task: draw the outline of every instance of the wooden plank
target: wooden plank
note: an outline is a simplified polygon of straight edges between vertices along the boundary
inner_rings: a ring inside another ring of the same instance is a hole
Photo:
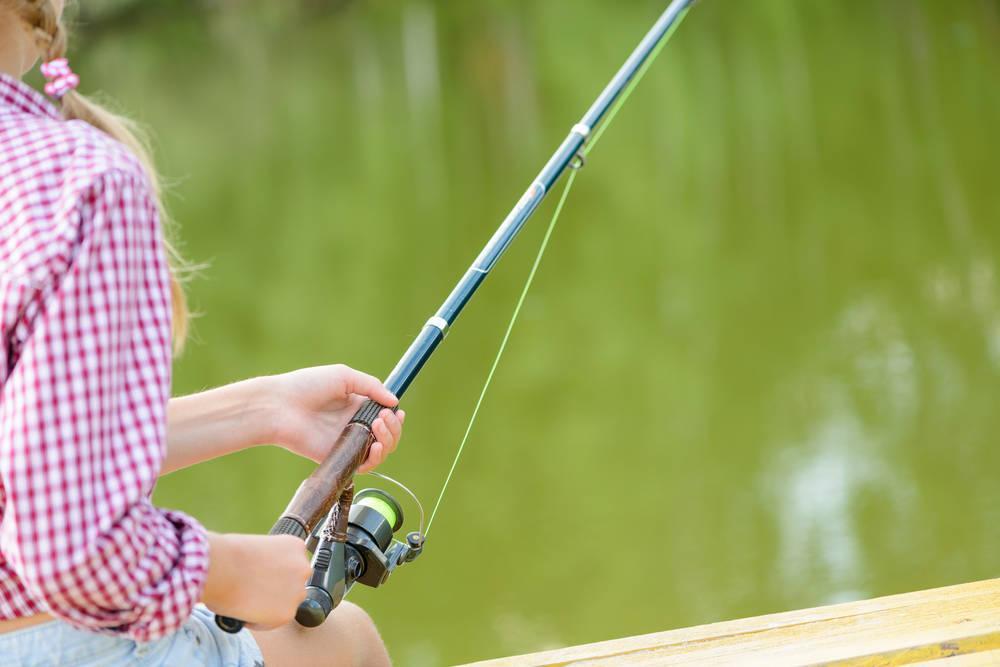
[[[962,654],[943,659],[926,661],[915,663],[908,667],[1000,667],[1000,650],[991,650],[986,652]]]
[[[929,662],[945,667],[955,663],[951,657],[979,655],[987,662],[964,662],[968,665],[991,664],[1000,653],[1000,579],[984,581],[868,600],[730,621],[478,663],[479,667],[516,667],[543,665],[765,665],[772,666],[835,665],[839,667],[886,665],[909,665]]]

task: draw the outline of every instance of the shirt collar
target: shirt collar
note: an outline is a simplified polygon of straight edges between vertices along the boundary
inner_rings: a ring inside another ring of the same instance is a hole
[[[7,107],[31,115],[57,119],[61,118],[59,111],[42,94],[18,79],[4,73],[0,73],[0,107]]]

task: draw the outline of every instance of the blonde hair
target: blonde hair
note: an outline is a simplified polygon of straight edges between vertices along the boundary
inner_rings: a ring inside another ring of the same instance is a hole
[[[161,218],[165,223],[167,219],[162,203],[160,179],[152,159],[148,138],[135,123],[106,109],[72,89],[61,98],[60,104],[63,117],[68,120],[76,119],[84,121],[123,144],[136,155],[145,169]],[[51,0],[3,0],[3,4],[12,5],[15,11],[32,31],[45,63],[65,56],[67,45],[67,32]],[[179,352],[187,333],[189,313],[185,296],[179,275],[185,265],[171,243],[166,243],[169,265],[172,312],[172,330],[175,352]]]

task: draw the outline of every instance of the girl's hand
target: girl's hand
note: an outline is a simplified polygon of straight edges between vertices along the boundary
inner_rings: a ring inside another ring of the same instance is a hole
[[[298,605],[305,597],[305,586],[312,573],[309,558],[302,540],[289,535],[267,536],[209,533],[209,566],[201,600],[216,613],[244,620],[254,628],[271,629],[290,623],[294,618]]]
[[[319,463],[326,457],[337,437],[360,406],[369,398],[383,405],[394,407],[399,401],[374,377],[339,364],[309,368],[259,379],[266,385],[261,387],[271,407],[272,416],[272,441],[302,456]],[[385,408],[373,424],[372,432],[376,440],[370,447],[368,458],[357,471],[363,474],[377,467],[397,447],[406,413],[401,410],[395,413]]]

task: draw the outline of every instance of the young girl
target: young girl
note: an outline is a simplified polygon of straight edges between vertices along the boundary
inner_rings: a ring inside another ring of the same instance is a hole
[[[73,92],[79,82],[65,60],[66,34],[60,23],[62,0],[0,0],[0,665],[231,665],[386,664],[386,653],[369,618],[356,607],[343,603],[320,629],[304,631],[291,622],[310,571],[303,542],[289,536],[212,535],[188,515],[154,508],[148,499],[159,474],[261,443],[275,443],[318,461],[361,402],[369,397],[391,407],[397,401],[375,378],[337,365],[242,382],[181,399],[169,400],[171,345],[183,337],[186,313],[182,292],[170,269],[160,227],[157,180],[148,158],[126,123]],[[397,446],[404,416],[385,409],[373,429],[377,440],[363,471],[376,466]],[[208,609],[248,621],[254,629],[230,636],[217,630]],[[50,101],[19,80],[40,59]]]

